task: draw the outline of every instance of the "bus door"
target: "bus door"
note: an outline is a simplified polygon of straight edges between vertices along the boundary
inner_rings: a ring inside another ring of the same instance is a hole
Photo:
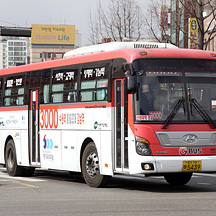
[[[40,152],[39,126],[40,126],[39,119],[40,112],[39,105],[39,90],[37,89],[33,89],[35,90],[30,90],[29,107],[29,152],[30,164],[34,166],[40,165]]]
[[[124,172],[124,170],[128,169],[128,117],[128,97],[126,93],[125,86],[125,79],[118,79],[114,81],[114,89],[115,87],[114,93],[115,97],[114,101],[115,113],[115,171],[120,172]]]

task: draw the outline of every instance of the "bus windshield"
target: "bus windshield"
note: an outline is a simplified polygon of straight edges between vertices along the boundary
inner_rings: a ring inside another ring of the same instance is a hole
[[[202,123],[206,122],[212,125],[216,118],[216,61],[211,60],[191,59],[140,59],[134,61],[133,66],[135,70],[137,77],[138,88],[137,92],[134,96],[135,106],[135,118],[136,122],[156,122],[161,123],[166,122],[171,123],[180,122],[195,123],[199,122]]]

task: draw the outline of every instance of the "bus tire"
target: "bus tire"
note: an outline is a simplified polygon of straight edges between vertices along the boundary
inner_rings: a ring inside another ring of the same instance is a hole
[[[164,175],[165,180],[171,185],[184,185],[189,182],[192,176],[192,173],[188,172],[189,173],[168,173]]]
[[[17,165],[17,161],[15,145],[13,140],[11,139],[7,142],[5,152],[5,162],[7,171],[10,176],[21,176],[23,172],[24,168],[20,166]]]
[[[84,150],[82,157],[82,172],[85,182],[91,187],[102,187],[106,186],[109,182],[111,178],[111,176],[107,176],[103,175],[100,174],[99,165],[99,160],[97,151],[95,146],[93,142],[90,142],[86,147]]]

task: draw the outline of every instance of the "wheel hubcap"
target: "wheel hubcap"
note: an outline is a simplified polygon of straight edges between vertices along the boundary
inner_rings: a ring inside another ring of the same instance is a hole
[[[96,153],[92,153],[87,157],[86,162],[86,170],[88,174],[90,177],[94,177],[98,174],[99,170],[99,161]]]

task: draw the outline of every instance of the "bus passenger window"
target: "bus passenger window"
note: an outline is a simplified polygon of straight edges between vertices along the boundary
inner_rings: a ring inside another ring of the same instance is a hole
[[[19,105],[23,105],[24,103],[24,97],[17,97],[16,104]]]
[[[45,104],[49,103],[50,98],[49,100],[50,93],[49,91],[50,81],[51,71],[49,70],[44,70],[42,73],[42,77],[40,87],[40,102],[41,104]]]
[[[91,64],[94,66],[90,66],[83,68],[82,67],[81,76],[81,81],[80,100],[83,101],[100,101],[107,100],[108,88],[108,74],[107,69],[109,68],[107,62],[105,63],[100,63],[100,67],[99,64],[95,63]]]
[[[4,100],[4,104],[5,106],[9,106],[10,104],[10,98],[5,98]]]
[[[6,80],[5,85],[4,100],[4,104],[5,106],[9,106],[24,105],[24,98],[25,76],[14,76],[12,77],[8,77]]]
[[[80,94],[81,97],[81,101],[91,101],[95,100],[94,95],[94,91],[93,90],[91,91],[82,91]]]
[[[2,88],[3,82],[3,78],[0,78],[0,106],[2,106]]]
[[[43,102],[44,104],[49,103],[49,85],[47,84],[48,85],[44,85],[43,90]]]
[[[63,94],[64,84],[53,84],[52,87],[52,92],[56,92],[51,94],[53,95],[51,96],[53,104],[54,103],[63,102]]]
[[[76,101],[77,83],[77,78],[78,70],[76,69],[60,69],[62,70],[57,70],[53,71],[52,80],[52,86],[51,91],[52,91],[51,95],[51,99],[53,103],[72,102]]]
[[[11,89],[6,89],[5,92],[5,96],[10,96],[11,94]]]
[[[52,102],[55,103],[59,103],[63,102],[63,93],[54,93],[56,94],[52,94]]]
[[[103,89],[99,89],[101,90],[97,90],[96,100],[107,100],[107,90]]]
[[[53,84],[52,87],[52,92],[54,92],[63,91],[64,89],[64,84]]]
[[[76,93],[74,92],[69,92],[67,96],[67,102],[75,102],[76,100]],[[64,102],[65,102],[65,101],[64,100]]]

